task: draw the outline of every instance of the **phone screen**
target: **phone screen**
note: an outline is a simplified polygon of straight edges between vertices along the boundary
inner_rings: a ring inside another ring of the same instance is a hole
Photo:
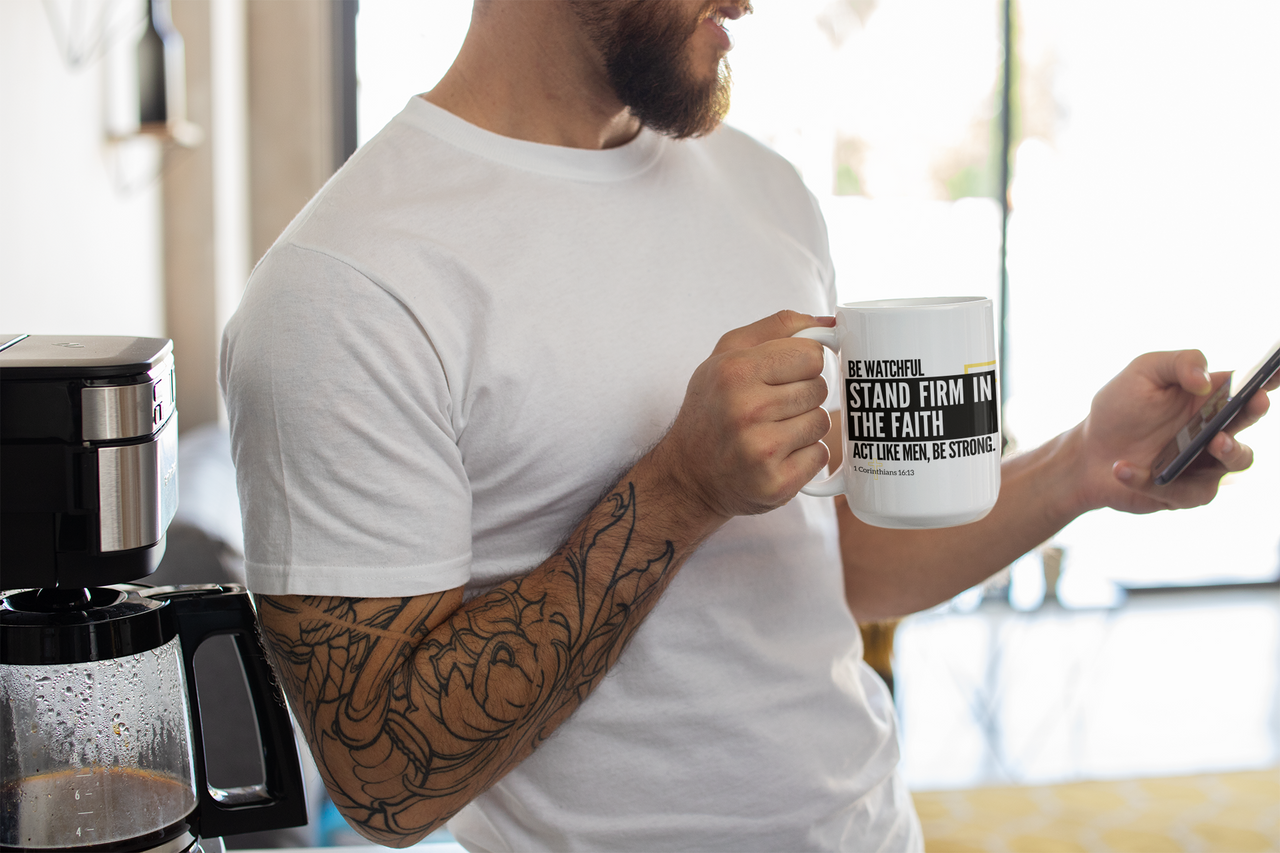
[[[1164,485],[1175,479],[1221,429],[1225,427],[1256,392],[1280,367],[1280,341],[1277,341],[1250,371],[1233,373],[1230,381],[1225,383],[1207,400],[1161,452],[1152,465],[1155,485]]]

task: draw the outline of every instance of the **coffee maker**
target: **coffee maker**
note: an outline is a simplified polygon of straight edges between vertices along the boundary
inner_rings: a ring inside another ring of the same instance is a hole
[[[138,583],[157,570],[177,504],[177,418],[171,341],[151,338],[0,335],[0,591],[0,850],[152,851],[156,853],[206,853],[222,846],[211,841],[225,835],[299,826],[307,822],[304,787],[292,728],[259,644],[253,611],[245,589],[230,584],[151,588]],[[222,634],[234,638],[257,723],[264,782],[234,789],[215,789],[206,782],[204,743],[194,665],[196,649],[207,639]]]

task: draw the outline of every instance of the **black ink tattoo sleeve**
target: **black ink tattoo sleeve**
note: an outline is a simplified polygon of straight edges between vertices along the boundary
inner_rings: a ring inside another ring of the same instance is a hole
[[[460,591],[400,599],[284,596],[260,596],[259,613],[264,639],[336,806],[367,838],[392,847],[410,844],[431,832],[533,751],[575,709],[607,673],[682,561],[670,540],[644,535],[638,522],[636,487],[628,482],[608,497],[579,525],[571,539],[544,564],[462,605]]]

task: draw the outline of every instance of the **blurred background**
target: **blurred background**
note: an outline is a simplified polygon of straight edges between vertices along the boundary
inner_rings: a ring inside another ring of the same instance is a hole
[[[1000,306],[1006,430],[1015,450],[1033,447],[1084,417],[1093,393],[1135,355],[1151,350],[1199,347],[1213,370],[1247,369],[1280,335],[1280,50],[1280,3],[1107,0],[757,0],[754,16],[732,23],[734,95],[729,121],[789,157],[826,212],[842,302],[897,296],[988,295]],[[0,330],[11,333],[159,335],[175,339],[184,453],[180,517],[235,552],[241,544],[216,376],[217,342],[253,265],[311,194],[414,95],[431,88],[455,55],[469,21],[470,0],[2,0],[0,21]],[[1250,471],[1228,477],[1211,508],[1146,517],[1092,512],[988,582],[931,612],[891,627],[881,670],[896,683],[907,779],[917,791],[1258,769],[1280,780],[1280,533],[1280,418],[1272,417],[1247,433],[1259,459]]]

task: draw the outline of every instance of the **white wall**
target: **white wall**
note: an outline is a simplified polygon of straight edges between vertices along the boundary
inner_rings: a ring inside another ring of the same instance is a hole
[[[152,139],[113,144],[108,139],[112,124],[122,125],[137,87],[130,76],[132,51],[143,15],[143,3],[134,1],[85,3],[62,0],[3,0],[0,4],[0,260],[0,331],[10,333],[164,335],[160,258],[158,148]]]

